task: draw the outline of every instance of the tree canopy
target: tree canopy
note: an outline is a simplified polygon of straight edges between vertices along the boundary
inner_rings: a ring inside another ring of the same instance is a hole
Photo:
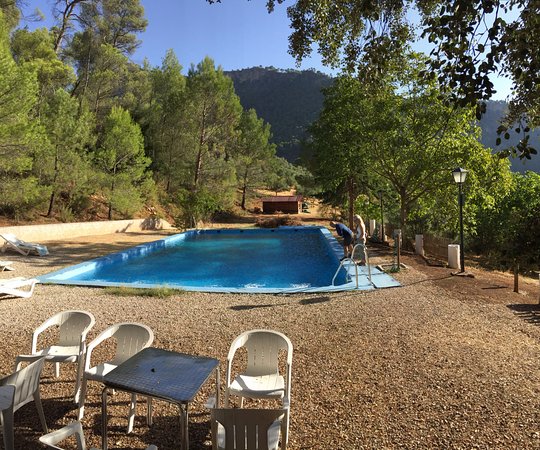
[[[540,6],[536,0],[388,0],[383,2],[359,0],[296,0],[287,8],[292,30],[289,40],[289,51],[299,62],[308,57],[316,45],[324,64],[341,68],[349,74],[358,73],[362,79],[377,80],[395,60],[399,60],[408,45],[420,36],[427,38],[434,47],[428,59],[429,66],[426,76],[438,79],[443,89],[451,92],[449,100],[461,107],[468,105],[475,106],[478,119],[485,110],[485,101],[494,94],[492,75],[507,75],[513,82],[511,109],[506,122],[499,130],[504,137],[509,137],[508,131],[513,125],[516,133],[524,135],[516,146],[508,151],[528,158],[537,151],[529,141],[528,128],[539,124],[540,86],[538,48],[540,43],[539,20]],[[270,12],[285,0],[268,0],[266,6]],[[206,0],[211,4],[223,0]]]

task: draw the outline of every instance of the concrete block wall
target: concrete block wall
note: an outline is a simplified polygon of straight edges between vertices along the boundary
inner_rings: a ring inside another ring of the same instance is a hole
[[[137,219],[110,221],[82,222],[74,223],[46,224],[4,227],[0,227],[0,234],[5,233],[10,233],[25,241],[39,243],[50,241],[67,239],[75,237],[99,235],[128,232],[139,232],[145,230],[151,230],[172,229],[173,227],[166,221],[162,219],[152,218]],[[2,239],[1,239],[0,245],[4,244]]]

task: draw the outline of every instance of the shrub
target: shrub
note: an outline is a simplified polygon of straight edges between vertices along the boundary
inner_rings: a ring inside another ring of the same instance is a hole
[[[256,226],[262,228],[276,228],[280,226],[299,226],[303,224],[300,221],[293,219],[289,216],[277,216],[279,217],[265,218],[261,218],[256,221]]]

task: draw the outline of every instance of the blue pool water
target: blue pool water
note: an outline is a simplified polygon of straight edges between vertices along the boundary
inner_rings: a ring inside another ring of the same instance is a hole
[[[196,230],[183,233],[70,267],[40,277],[40,281],[46,283],[104,286],[123,286],[146,287],[166,286],[191,290],[227,292],[293,292],[297,291],[350,289],[350,279],[346,279],[346,274],[343,270],[332,285],[332,281],[342,255],[342,248],[324,227],[281,227],[277,229],[222,230]]]

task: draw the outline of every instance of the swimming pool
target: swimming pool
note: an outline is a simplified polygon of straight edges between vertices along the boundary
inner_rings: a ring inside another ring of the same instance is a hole
[[[281,227],[276,229],[212,230],[193,230],[141,245],[41,276],[39,281],[45,283],[97,286],[123,286],[149,288],[163,286],[194,291],[221,292],[254,292],[267,293],[347,290],[357,287],[342,269],[332,286],[332,281],[338,267],[342,249],[326,227]]]

